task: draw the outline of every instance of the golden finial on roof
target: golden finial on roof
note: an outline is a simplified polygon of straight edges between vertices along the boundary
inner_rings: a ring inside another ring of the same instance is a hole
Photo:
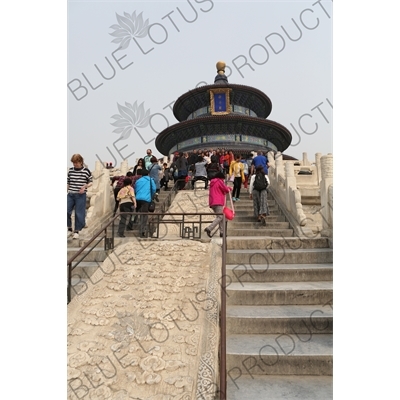
[[[218,61],[216,65],[217,70],[218,74],[223,75],[221,74],[225,74],[225,70],[226,64],[224,61]]]

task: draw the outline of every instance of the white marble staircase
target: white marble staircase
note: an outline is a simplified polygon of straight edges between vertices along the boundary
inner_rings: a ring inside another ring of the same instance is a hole
[[[228,226],[227,258],[227,396],[227,400],[270,399],[307,399],[324,400],[333,398],[333,327],[332,299],[333,295],[333,250],[328,247],[328,240],[324,238],[295,237],[292,230],[273,199],[269,196],[270,214],[265,227],[255,221],[251,201],[245,192],[239,202],[235,203],[236,217]]]

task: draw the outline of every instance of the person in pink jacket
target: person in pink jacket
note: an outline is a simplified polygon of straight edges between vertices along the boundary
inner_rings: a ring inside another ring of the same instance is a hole
[[[225,185],[225,177],[222,172],[218,172],[215,176],[210,182],[209,195],[209,207],[216,213],[222,213],[225,205],[226,194],[233,190],[232,188]],[[212,237],[211,233],[216,226],[219,225],[220,237],[222,237],[224,232],[223,215],[218,215],[214,220],[205,230],[205,231],[210,238]]]

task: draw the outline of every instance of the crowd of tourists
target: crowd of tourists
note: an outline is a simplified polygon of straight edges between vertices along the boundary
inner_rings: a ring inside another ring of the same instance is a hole
[[[209,189],[209,207],[217,214],[221,213],[225,203],[227,193],[231,192],[233,202],[239,202],[242,186],[247,189],[250,197],[253,201],[254,214],[258,222],[265,223],[265,218],[269,214],[267,201],[268,171],[269,162],[266,156],[259,150],[256,156],[243,157],[228,150],[223,149],[211,150],[194,150],[190,153],[178,152],[174,153],[172,161],[169,166],[167,162],[161,166],[158,159],[152,153],[152,149],[147,149],[146,155],[138,160],[134,168],[122,176],[115,176],[110,179],[110,184],[113,188],[115,204],[114,209],[114,216],[118,209],[121,214],[117,233],[118,237],[125,237],[124,231],[134,229],[133,225],[137,222],[138,216],[132,218],[128,213],[136,212],[141,213],[139,217],[139,234],[143,237],[147,237],[148,212],[154,211],[154,202],[159,202],[160,189],[169,190],[169,182],[173,182],[177,190],[194,189],[197,181],[204,182],[204,189]],[[73,166],[68,170],[67,185],[67,221],[68,237],[79,238],[79,232],[85,227],[86,199],[87,188],[92,185],[92,178],[90,170],[84,166],[83,159],[80,154],[74,154],[71,159]],[[217,225],[221,238],[223,235],[223,216],[216,216],[215,220],[204,230],[210,238]],[[71,215],[75,208],[75,225],[73,230]],[[226,184],[232,181],[233,187]]]

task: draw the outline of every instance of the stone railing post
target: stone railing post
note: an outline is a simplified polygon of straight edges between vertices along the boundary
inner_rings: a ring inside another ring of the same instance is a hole
[[[92,186],[88,189],[88,192],[97,192],[99,188],[100,179],[102,174],[103,169],[105,169],[100,161],[96,161],[95,164],[95,168],[93,172],[92,173],[92,178],[93,182]]]
[[[286,174],[285,183],[286,189],[285,198],[286,206],[290,211],[296,219],[298,223],[302,226],[306,226],[306,217],[303,211],[301,200],[301,193],[297,188],[297,184],[295,175],[294,170],[294,162],[286,161],[285,166],[285,176]]]
[[[292,206],[291,197],[291,191],[297,189],[296,186],[296,179],[294,173],[294,163],[292,162],[286,161],[285,166],[284,164],[286,180],[284,181],[286,182],[285,187],[286,187],[285,194],[285,199],[286,205],[291,212],[295,212],[295,211]]]
[[[272,165],[274,168],[275,164],[275,159],[274,152],[271,151],[267,153],[267,157],[270,168]]]
[[[279,182],[279,175],[283,176],[283,157],[281,153],[282,152],[277,152],[275,156],[275,178],[277,182],[278,184]]]
[[[105,169],[101,178],[100,182],[101,192],[99,195],[101,196],[102,210],[102,215],[108,214],[112,210],[111,197],[110,193],[112,193],[112,187],[110,184],[110,171],[107,169]]]
[[[315,156],[315,163],[317,175],[317,182],[319,186],[321,179],[321,158],[322,154],[320,153],[316,153]]]
[[[303,152],[303,155],[302,166],[309,166],[310,164],[309,160],[308,159],[307,152]]]
[[[128,162],[128,160],[126,159],[121,162],[120,172],[121,176],[125,176],[129,169]]]
[[[321,181],[320,185],[321,205],[321,212],[323,223],[323,230],[331,231],[333,227],[333,154],[329,154],[321,157]],[[329,234],[328,232],[325,233]]]

